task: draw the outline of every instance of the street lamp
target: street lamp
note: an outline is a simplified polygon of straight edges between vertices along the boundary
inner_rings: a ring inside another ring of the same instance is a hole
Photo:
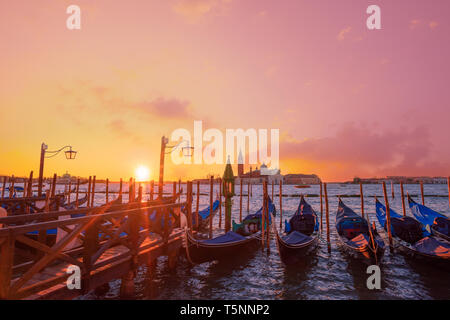
[[[69,149],[63,153],[65,153],[65,155],[66,159],[70,160],[74,160],[76,156],[77,152],[77,151],[72,150],[72,146],[65,146],[57,150],[53,151],[48,151],[48,146],[44,143],[42,143],[41,146],[40,167],[39,175],[38,190],[38,196],[42,195],[43,176],[44,160],[46,158],[51,158],[57,155],[62,151],[66,149]],[[45,155],[48,154],[47,156]]]
[[[225,199],[225,232],[230,231],[231,227],[231,199],[234,195],[235,189],[235,180],[234,175],[230,161],[230,156],[228,158],[226,166],[223,177],[223,187]]]
[[[177,144],[173,146],[168,146],[169,139],[167,137],[163,136],[161,139],[161,143],[160,164],[160,169],[158,189],[158,196],[160,200],[162,199],[163,195],[163,184],[164,168],[164,164],[165,154],[169,154],[176,150],[177,148],[181,147],[182,148],[183,155],[186,157],[192,157],[192,151],[195,147],[191,147],[188,140],[183,140]],[[170,149],[167,153],[165,150],[166,148]],[[184,144],[186,145],[182,147],[181,146]]]

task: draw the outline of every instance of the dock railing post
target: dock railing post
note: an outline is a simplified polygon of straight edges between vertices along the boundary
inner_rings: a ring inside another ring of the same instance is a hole
[[[153,201],[154,199],[154,180],[152,180],[150,184],[150,201]]]
[[[5,175],[3,178],[2,190],[1,194],[1,198],[4,199],[6,184],[7,177]]]
[[[93,177],[89,176],[88,186],[87,195],[87,207],[91,207],[90,201],[91,193],[91,188],[92,178]]]
[[[322,181],[320,181],[320,229],[322,233],[323,231],[323,188]]]
[[[105,203],[107,204],[109,201],[109,180],[107,177],[106,181],[105,190]]]

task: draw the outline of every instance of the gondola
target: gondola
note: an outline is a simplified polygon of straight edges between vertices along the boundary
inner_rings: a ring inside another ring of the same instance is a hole
[[[211,217],[214,217],[217,212],[219,208],[220,202],[219,200],[214,200],[211,213],[210,206],[198,212],[198,230],[200,231],[204,231],[208,229],[209,227]],[[192,213],[192,224],[193,226],[197,226],[197,222],[196,213]]]
[[[421,204],[417,203],[408,195],[408,200],[411,211],[414,216],[418,221],[424,225],[429,227],[433,235],[441,238],[447,241],[450,241],[450,219],[444,215],[437,212]]]
[[[392,240],[394,247],[404,254],[413,258],[440,264],[444,264],[448,269],[450,260],[450,243],[444,240],[438,238],[430,234],[420,222],[410,217],[402,216],[390,209],[391,230]],[[379,222],[382,227],[387,231],[386,222],[386,207],[376,199],[376,215]]]
[[[308,204],[302,194],[299,205],[295,213],[289,221],[285,221],[285,235],[280,235],[275,227],[278,251],[282,262],[287,265],[297,263],[305,259],[307,255],[314,251],[317,247],[320,235],[319,221],[316,213],[312,207]]]
[[[352,257],[371,263],[379,263],[383,256],[385,249],[385,244],[374,226],[370,226],[367,220],[361,217],[343,203],[343,202],[339,197],[338,209],[336,215],[336,221],[335,225],[337,230],[338,240],[348,254],[349,253]]]
[[[257,223],[260,227],[253,228],[247,234],[243,234],[245,229],[241,229],[230,231],[223,235],[210,239],[195,239],[191,231],[187,228],[185,228],[186,244],[186,256],[190,263],[197,264],[217,260],[233,259],[236,255],[249,253],[247,252],[253,249],[259,244],[261,239],[262,208],[254,214],[247,215],[247,221],[253,221],[258,220]],[[270,202],[269,209],[269,216],[276,212],[274,205]],[[273,218],[268,220],[270,221],[274,219]]]

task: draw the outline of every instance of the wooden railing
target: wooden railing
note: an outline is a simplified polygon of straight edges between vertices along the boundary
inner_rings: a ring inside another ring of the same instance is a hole
[[[68,265],[76,265],[81,269],[83,293],[99,285],[99,280],[95,283],[91,282],[93,275],[120,262],[126,262],[129,268],[134,269],[138,262],[139,255],[158,245],[163,246],[170,243],[171,228],[168,221],[172,221],[172,228],[179,226],[179,212],[182,206],[188,206],[189,214],[191,203],[165,203],[154,201],[114,205],[110,203],[101,207],[18,215],[0,218],[0,247],[0,299],[17,299],[24,298],[55,286],[64,284],[69,275],[65,271]],[[20,262],[17,254],[18,246],[24,247],[35,252],[32,259]],[[47,230],[57,229],[59,234],[53,243],[49,244]],[[109,257],[105,253],[110,249],[118,246],[122,249]],[[152,212],[156,212],[154,223],[149,217]],[[31,232],[37,233],[38,237],[29,236]],[[155,231],[162,236],[155,238]],[[112,279],[105,278],[103,283]]]

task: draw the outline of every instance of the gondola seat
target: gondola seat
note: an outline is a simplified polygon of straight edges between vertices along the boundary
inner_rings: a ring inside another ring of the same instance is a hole
[[[353,247],[362,247],[369,246],[369,242],[370,240],[368,235],[366,234],[360,233],[360,234],[354,237],[346,243],[349,243],[347,244]]]
[[[438,217],[434,220],[434,224],[433,226],[435,230],[442,234],[447,235],[445,236],[450,236],[450,220],[445,218],[439,217]]]
[[[283,237],[282,238],[285,243],[293,245],[303,243],[305,243],[313,239],[309,236],[297,231],[294,231]]]
[[[230,231],[225,234],[215,238],[206,240],[202,240],[201,242],[211,244],[218,244],[232,242],[244,240],[246,239],[245,237],[232,231]]]
[[[450,244],[444,242],[438,241],[434,238],[430,237],[425,237],[417,242],[414,246],[417,250],[425,254],[431,255],[435,255],[447,258],[450,258]]]

